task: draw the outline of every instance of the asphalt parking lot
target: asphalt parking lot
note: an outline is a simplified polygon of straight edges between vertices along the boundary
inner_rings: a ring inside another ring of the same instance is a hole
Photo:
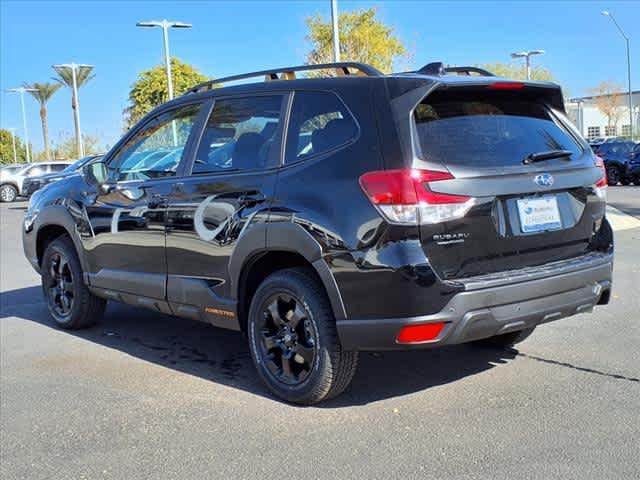
[[[126,306],[110,304],[103,322],[87,331],[69,332],[54,328],[43,305],[38,277],[23,257],[19,226],[26,202],[0,205],[0,477],[4,479],[123,478],[435,478],[468,479],[485,478],[640,479],[640,187],[608,188],[617,249],[612,303],[593,312],[545,325],[514,350],[486,350],[465,346],[405,353],[364,354],[352,385],[342,397],[316,407],[294,407],[273,399],[262,385],[252,365],[247,346],[239,335],[187,320],[168,317]]]

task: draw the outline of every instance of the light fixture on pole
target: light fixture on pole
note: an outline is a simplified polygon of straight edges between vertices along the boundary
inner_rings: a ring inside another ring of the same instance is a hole
[[[79,99],[77,81],[77,73],[79,68],[90,69],[94,69],[93,65],[71,63],[69,64],[58,64],[51,66],[55,71],[62,76],[61,72],[65,70],[71,70],[72,76],[72,94],[75,101],[74,119],[76,128],[76,142],[79,158],[84,158],[84,149],[82,135],[81,131]]]
[[[168,100],[174,99],[170,59],[168,31],[169,28],[192,28],[191,24],[180,22],[163,20],[161,21],[153,21],[137,22],[135,26],[142,27],[160,27],[163,31],[163,35],[164,51],[167,80]]]
[[[633,122],[633,113],[632,90],[631,82],[630,49],[630,40],[629,38],[622,29],[611,12],[606,10],[601,12],[601,15],[609,17],[613,22],[623,37],[626,43],[627,65],[628,87],[628,101],[629,117],[629,121],[631,140],[633,141],[634,137]]]
[[[13,152],[14,163],[18,164],[17,158],[16,141],[15,137],[15,133],[17,129],[15,127],[7,128],[7,129],[11,134],[12,138]]]
[[[512,58],[525,58],[526,64],[526,79],[530,81],[531,73],[531,68],[530,57],[534,55],[541,55],[546,52],[543,50],[533,50],[529,51],[514,52],[510,54]]]
[[[334,62],[340,62],[340,50],[338,18],[338,13],[337,0],[331,0],[331,8],[332,28],[333,44]]]
[[[25,92],[39,91],[36,89],[21,87],[16,88],[8,89],[5,91],[12,93],[18,93],[20,96],[23,124],[23,129],[25,140],[25,145],[26,159],[27,163],[31,163],[28,133],[25,104],[24,101],[24,96]]]

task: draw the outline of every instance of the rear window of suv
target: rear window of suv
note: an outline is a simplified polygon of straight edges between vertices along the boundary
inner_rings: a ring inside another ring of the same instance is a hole
[[[465,92],[437,91],[427,97],[416,107],[414,116],[423,159],[446,164],[477,167],[493,167],[519,165],[529,154],[554,150],[568,150],[572,152],[571,158],[576,158],[582,153],[582,149],[571,135],[555,121],[547,107],[528,99],[522,99],[512,92],[487,92],[469,91]]]

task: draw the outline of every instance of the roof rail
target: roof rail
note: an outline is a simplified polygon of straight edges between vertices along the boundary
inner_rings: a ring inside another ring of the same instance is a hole
[[[259,71],[242,74],[211,80],[197,85],[189,89],[187,93],[195,93],[202,92],[214,89],[219,85],[229,82],[264,76],[265,81],[284,80],[293,80],[297,78],[295,72],[303,71],[324,70],[335,70],[337,76],[382,76],[383,74],[375,68],[367,64],[356,62],[340,62],[335,63],[304,65],[273,69]],[[351,70],[357,70],[353,74]]]
[[[471,75],[471,73],[476,73],[482,76],[495,76],[494,74],[482,68],[469,66],[451,67],[445,67],[442,62],[432,62],[419,69],[416,73],[427,75],[431,75],[440,76],[452,73],[463,75]]]

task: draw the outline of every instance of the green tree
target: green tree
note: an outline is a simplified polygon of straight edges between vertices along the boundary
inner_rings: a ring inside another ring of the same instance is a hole
[[[499,63],[485,64],[479,66],[489,71],[500,77],[524,80],[526,79],[526,67],[523,62],[522,64],[510,63]],[[551,81],[555,81],[555,79],[551,72],[545,67],[538,65],[533,65],[531,68],[531,80]]]
[[[44,149],[47,160],[51,160],[48,133],[47,103],[57,90],[63,86],[59,83],[36,83],[38,82],[30,84],[22,84],[25,88],[37,90],[35,91],[28,91],[38,102],[40,106],[40,114],[42,129]]]
[[[0,164],[10,164],[14,163],[12,135],[11,131],[4,129],[0,129]],[[22,163],[26,161],[26,152],[24,144],[20,137],[16,136],[15,139],[17,158],[18,163]]]
[[[53,144],[52,149],[53,155],[55,159],[64,160],[73,160],[78,158],[77,142],[75,136],[68,132],[62,132]],[[83,134],[82,137],[85,153],[85,155],[89,155],[102,152],[104,150],[100,146],[100,139],[96,136],[87,134]]]
[[[340,55],[342,61],[353,61],[367,63],[386,73],[391,72],[397,62],[410,61],[410,55],[403,43],[395,34],[394,28],[386,25],[376,18],[377,11],[376,8],[339,13],[339,27]],[[308,29],[306,40],[311,44],[311,50],[307,53],[306,60],[308,64],[314,64],[329,63],[333,61],[333,38],[331,21],[318,14],[305,18]]]
[[[129,94],[129,104],[124,111],[126,127],[128,129],[150,111],[168,100],[167,80],[165,66],[161,64],[140,73]],[[201,73],[194,67],[172,56],[171,61],[173,87],[175,96],[181,95],[194,86],[210,79]]]
[[[72,92],[72,108],[74,124],[76,147],[77,154],[79,157],[80,130],[80,126],[77,121],[76,111],[78,104],[78,100],[75,95],[75,92],[73,88],[73,73],[71,68],[65,67],[60,67],[56,69],[58,76],[54,79],[63,85],[69,87]],[[94,78],[93,67],[89,66],[78,66],[76,69],[76,86],[78,90],[92,79]]]

